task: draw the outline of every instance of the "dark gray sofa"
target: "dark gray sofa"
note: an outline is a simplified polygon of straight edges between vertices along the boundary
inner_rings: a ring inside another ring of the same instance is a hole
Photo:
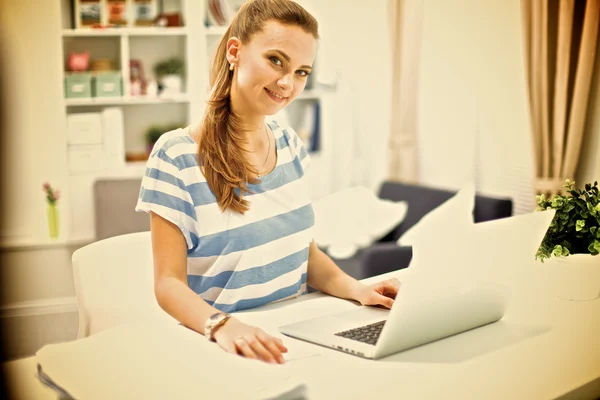
[[[404,221],[378,242],[357,252],[355,256],[349,259],[333,259],[339,267],[351,276],[357,279],[361,279],[408,267],[412,258],[412,247],[401,247],[396,244],[397,239],[429,212],[456,194],[456,192],[418,185],[414,185],[388,181],[381,185],[378,196],[382,199],[397,201],[406,201],[408,205],[408,210]],[[499,198],[476,195],[474,214],[474,222],[481,222],[508,217],[512,215],[513,204],[510,198]]]

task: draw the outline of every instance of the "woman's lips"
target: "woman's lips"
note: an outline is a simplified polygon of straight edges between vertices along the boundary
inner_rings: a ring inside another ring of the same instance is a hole
[[[267,88],[265,88],[266,93],[268,94],[271,99],[278,103],[282,103],[283,102],[288,98],[283,96],[282,96],[272,91]]]

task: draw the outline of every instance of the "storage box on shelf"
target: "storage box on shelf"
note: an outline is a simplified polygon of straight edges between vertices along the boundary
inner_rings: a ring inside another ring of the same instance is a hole
[[[64,79],[65,87],[65,98],[92,98],[92,74],[87,72],[67,72]]]
[[[94,88],[93,93],[94,97],[118,97],[123,95],[121,81],[121,74],[118,72],[106,71],[97,73],[94,78]]]

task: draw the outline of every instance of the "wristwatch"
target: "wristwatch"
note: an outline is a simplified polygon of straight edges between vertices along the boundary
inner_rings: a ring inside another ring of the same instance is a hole
[[[206,321],[204,327],[204,334],[206,338],[210,341],[214,341],[214,334],[217,329],[223,325],[224,325],[227,320],[231,317],[229,314],[223,312],[219,312],[210,316]]]

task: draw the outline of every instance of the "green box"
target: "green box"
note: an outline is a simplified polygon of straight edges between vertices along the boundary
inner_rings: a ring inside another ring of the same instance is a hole
[[[85,72],[71,72],[65,74],[65,80],[64,78],[65,88],[65,98],[92,98],[92,74]]]
[[[93,95],[96,97],[118,97],[123,95],[122,90],[122,81],[120,72],[110,72],[97,72],[93,81]]]

